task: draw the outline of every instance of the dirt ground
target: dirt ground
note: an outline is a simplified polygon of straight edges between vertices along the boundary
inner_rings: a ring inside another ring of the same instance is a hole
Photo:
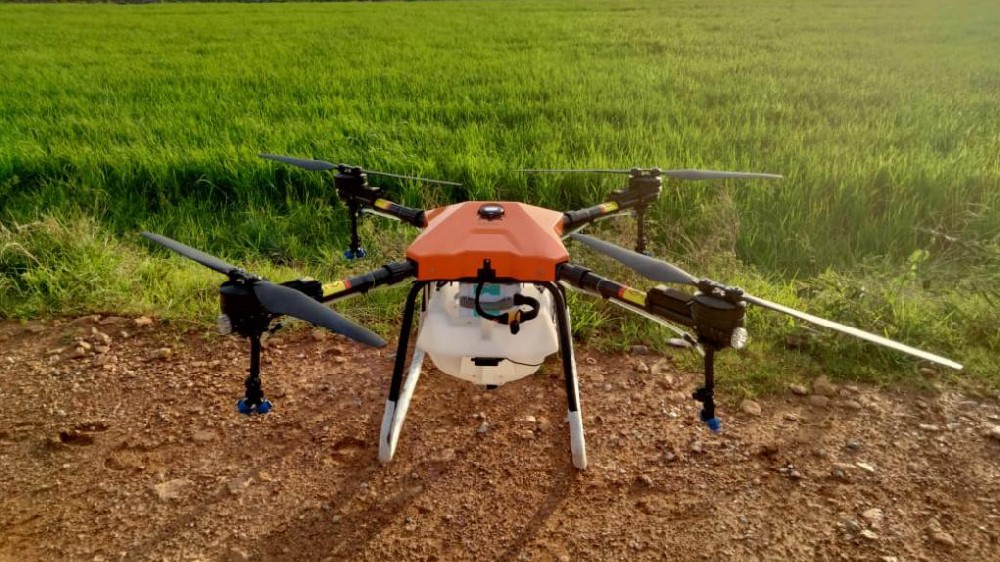
[[[0,560],[705,560],[1000,560],[1000,410],[996,397],[968,397],[945,389],[932,394],[886,393],[863,387],[815,388],[829,398],[788,393],[760,398],[761,413],[723,397],[724,432],[712,435],[697,420],[697,405],[688,396],[699,380],[655,356],[604,356],[577,349],[590,468],[582,473],[572,468],[561,375],[554,359],[539,374],[490,392],[431,370],[421,378],[393,461],[384,467],[377,461],[377,438],[394,349],[367,350],[333,335],[302,330],[273,337],[264,351],[264,390],[276,405],[270,415],[246,417],[235,412],[248,359],[244,340],[216,338],[134,319],[90,317],[54,323],[0,324]]]

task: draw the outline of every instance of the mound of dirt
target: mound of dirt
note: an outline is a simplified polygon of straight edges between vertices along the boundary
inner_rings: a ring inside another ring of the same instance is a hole
[[[852,386],[823,385],[741,404],[723,404],[724,432],[712,435],[697,420],[698,405],[688,398],[699,377],[672,369],[668,360],[647,356],[608,356],[577,350],[590,467],[582,473],[571,467],[562,378],[555,360],[539,374],[490,392],[429,369],[419,382],[394,460],[384,467],[377,461],[377,439],[394,350],[368,350],[335,336],[303,330],[270,339],[263,354],[263,387],[276,406],[269,415],[244,417],[235,412],[248,359],[245,341],[182,333],[147,319],[89,317],[56,323],[0,324],[0,560],[689,560],[733,559],[996,560],[1000,545],[1000,409],[995,398],[976,398],[945,390],[932,394],[888,393]]]

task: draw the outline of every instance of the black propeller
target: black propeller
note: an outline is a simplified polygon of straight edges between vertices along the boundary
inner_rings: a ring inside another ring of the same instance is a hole
[[[377,171],[363,170],[359,167],[342,164],[334,164],[330,162],[319,160],[304,159],[281,155],[263,153],[259,155],[263,158],[296,166],[311,171],[324,171],[337,170],[342,173],[358,173],[363,172],[367,174],[421,182],[435,184],[460,187],[462,184],[454,182],[444,181]]]
[[[609,174],[626,174],[632,176],[670,177],[675,179],[690,180],[735,179],[783,179],[783,176],[776,174],[706,170],[686,169],[665,170],[657,167],[651,168],[613,169],[523,169],[519,171],[526,173],[586,173]]]
[[[786,314],[813,324],[844,333],[942,365],[958,370],[964,368],[961,364],[940,356],[852,327],[806,313],[745,293],[741,290],[723,286],[710,280],[699,280],[685,271],[669,263],[637,253],[607,242],[574,232],[570,237],[612,258],[647,278],[659,282],[691,285],[699,288],[708,287],[721,289],[728,294],[737,295],[740,300],[765,308]]]
[[[249,286],[264,309],[273,314],[291,316],[318,326],[324,327],[361,343],[376,347],[386,346],[386,341],[374,332],[345,318],[306,294],[290,287],[273,283],[254,275],[194,248],[158,234],[143,232],[142,236],[218,272],[226,275],[232,280]]]

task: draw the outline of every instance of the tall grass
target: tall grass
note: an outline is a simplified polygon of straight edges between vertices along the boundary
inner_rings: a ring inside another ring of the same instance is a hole
[[[668,184],[653,216],[654,249],[698,271],[737,264],[720,272],[780,295],[801,284],[829,292],[868,280],[880,286],[906,276],[913,251],[929,251],[918,275],[886,302],[919,304],[915,320],[888,314],[890,321],[924,326],[915,342],[977,350],[998,336],[984,324],[985,337],[971,335],[969,317],[953,314],[945,330],[929,315],[945,302],[988,316],[989,286],[1000,279],[996,252],[1000,231],[1000,8],[993,2],[838,3],[757,1],[748,3],[635,0],[616,2],[543,1],[326,4],[90,6],[0,6],[0,222],[6,226],[0,272],[4,290],[0,314],[20,316],[123,304],[110,294],[137,288],[113,284],[107,299],[42,300],[67,289],[72,277],[53,277],[51,294],[26,274],[50,266],[10,251],[43,243],[17,226],[40,221],[72,233],[81,228],[118,255],[135,255],[136,264],[109,263],[103,272],[142,270],[145,251],[133,245],[135,231],[148,228],[236,258],[340,275],[347,224],[322,177],[261,161],[257,152],[284,152],[463,182],[464,188],[433,188],[391,181],[383,183],[403,203],[428,206],[468,198],[517,199],[557,208],[590,205],[620,184],[620,178],[519,175],[517,168],[651,165],[768,171],[787,175],[783,183]],[[376,242],[403,242],[405,233],[367,226]],[[869,327],[890,329],[888,320],[856,316]],[[603,323],[615,315],[599,307],[586,316]],[[864,306],[837,313],[855,317]],[[399,257],[401,245],[385,255]]]

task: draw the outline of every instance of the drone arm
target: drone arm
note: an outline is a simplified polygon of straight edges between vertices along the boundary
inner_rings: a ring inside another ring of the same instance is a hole
[[[403,206],[382,198],[377,198],[372,202],[371,206],[379,212],[400,220],[406,223],[419,228],[423,228],[427,226],[425,210]]]
[[[658,199],[660,192],[660,182],[650,184],[611,193],[611,200],[589,208],[565,212],[563,220],[563,231],[568,232],[611,215],[634,209],[639,212],[644,212],[647,207]]]
[[[564,232],[568,232],[574,229],[577,229],[592,222],[619,212],[623,210],[617,202],[612,201],[583,209],[571,211],[564,213],[563,224],[563,228]]]
[[[637,309],[658,319],[688,327],[696,326],[690,310],[689,303],[692,296],[681,291],[660,287],[656,287],[644,292],[608,279],[596,274],[584,267],[569,263],[559,265],[557,273],[559,279],[572,286],[595,294],[631,309]]]
[[[416,275],[417,263],[407,260],[399,262],[394,262],[369,272],[329,283],[324,285],[322,301],[327,302],[340,299],[357,294],[365,293],[374,288],[381,286],[394,284]]]

